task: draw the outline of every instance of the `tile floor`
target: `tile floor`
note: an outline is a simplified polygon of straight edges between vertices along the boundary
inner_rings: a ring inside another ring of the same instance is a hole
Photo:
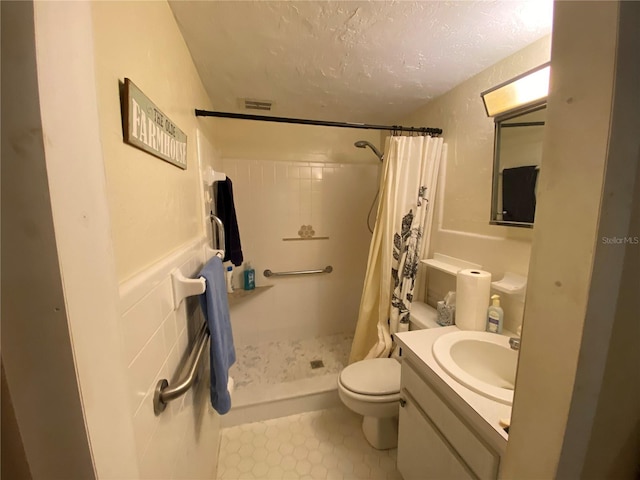
[[[343,333],[321,337],[294,341],[281,341],[269,342],[253,345],[236,346],[236,362],[230,370],[230,374],[234,379],[236,389],[292,382],[306,378],[338,373],[347,363],[353,337],[353,333]],[[313,360],[322,360],[324,364],[323,368],[312,369],[309,363]]]
[[[396,468],[396,449],[385,451],[374,450],[365,440],[361,430],[361,418],[343,406],[330,409],[304,413],[281,418],[236,426],[222,431],[217,476],[218,480],[264,479],[268,480],[291,479],[324,479],[328,480],[357,479],[370,480],[379,479],[398,480],[402,478]]]

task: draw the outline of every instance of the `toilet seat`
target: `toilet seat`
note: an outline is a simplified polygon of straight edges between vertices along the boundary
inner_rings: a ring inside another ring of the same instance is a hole
[[[400,391],[400,363],[396,360],[392,358],[375,358],[356,362],[343,369],[339,377],[339,383],[350,393],[355,397],[372,397],[368,401],[388,401],[380,399],[380,397],[389,397],[388,402],[398,396]]]
[[[386,395],[372,395],[360,394],[353,392],[346,387],[339,381],[338,383],[340,392],[340,395],[346,396],[353,400],[370,404],[398,403],[400,397],[400,392],[392,394]]]

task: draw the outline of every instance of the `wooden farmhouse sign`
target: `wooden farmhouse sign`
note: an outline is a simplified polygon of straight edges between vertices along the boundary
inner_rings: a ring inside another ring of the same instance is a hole
[[[187,145],[187,135],[181,130],[146,97],[129,78],[125,78],[124,95],[126,101],[125,114],[125,142],[143,150],[157,157],[183,169],[187,169],[187,159],[186,155]]]

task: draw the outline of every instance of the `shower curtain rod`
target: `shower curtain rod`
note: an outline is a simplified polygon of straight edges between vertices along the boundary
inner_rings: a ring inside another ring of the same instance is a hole
[[[284,123],[349,128],[363,129],[386,130],[394,132],[410,132],[433,135],[438,135],[442,134],[442,129],[425,127],[414,127],[394,126],[376,125],[360,123],[342,122],[326,121],[304,119],[270,116],[213,111],[195,109],[195,116],[229,118]]]

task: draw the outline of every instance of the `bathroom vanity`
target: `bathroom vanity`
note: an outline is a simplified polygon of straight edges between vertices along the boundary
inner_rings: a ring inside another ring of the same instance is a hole
[[[510,419],[511,406],[488,398],[458,382],[443,369],[433,355],[433,343],[443,335],[459,331],[456,326],[399,333],[395,336],[402,350],[400,411],[399,416],[398,469],[405,480],[446,479],[496,479],[501,457],[505,452],[508,436],[499,423],[500,419]]]

